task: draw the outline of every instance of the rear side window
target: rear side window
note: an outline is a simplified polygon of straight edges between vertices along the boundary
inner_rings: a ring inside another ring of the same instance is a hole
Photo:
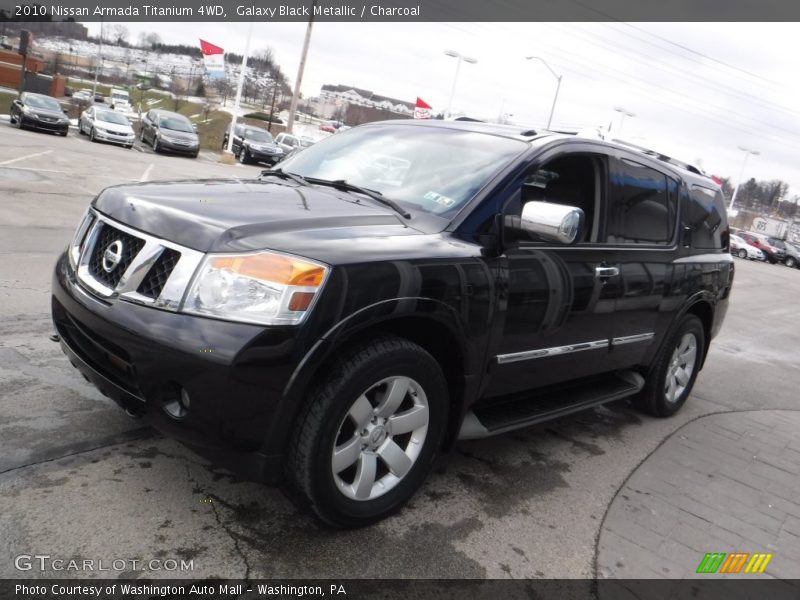
[[[608,243],[627,244],[667,245],[672,240],[676,215],[677,195],[677,182],[659,171],[627,159],[618,160],[614,159],[611,180],[607,239]]]
[[[693,184],[690,191],[690,199],[686,219],[686,224],[691,231],[692,246],[701,249],[720,249],[728,247],[728,231],[726,218],[724,198],[719,190]]]

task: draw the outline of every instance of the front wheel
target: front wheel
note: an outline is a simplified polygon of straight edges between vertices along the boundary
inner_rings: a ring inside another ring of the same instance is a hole
[[[157,137],[153,136],[152,148],[155,153],[159,153],[160,149]]]
[[[797,262],[794,257],[788,256],[785,261],[785,265],[791,268],[791,267],[795,267],[797,264]]]
[[[310,505],[320,519],[332,526],[349,528],[366,525],[384,518],[399,509],[419,488],[431,467],[442,439],[448,410],[447,384],[437,361],[420,346],[402,338],[386,337],[361,344],[334,365],[306,401],[294,430],[286,467],[288,480]]]
[[[95,129],[92,127],[89,134],[89,138],[91,142],[96,142],[97,140],[96,141]]]
[[[706,345],[704,328],[698,317],[690,314],[683,317],[665,343],[659,355],[642,392],[634,398],[634,403],[639,409],[658,417],[668,417],[678,412],[688,398],[700,368]]]
[[[746,249],[743,248],[739,250],[738,253],[739,258],[746,259],[747,257],[747,253]]]
[[[242,147],[239,152],[238,155],[239,162],[242,164],[247,164],[249,161],[248,152],[246,148]]]

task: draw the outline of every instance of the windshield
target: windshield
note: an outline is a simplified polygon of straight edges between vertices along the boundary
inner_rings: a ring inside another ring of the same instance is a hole
[[[187,120],[171,117],[162,117],[159,122],[160,127],[170,130],[181,132],[194,133],[191,123]]]
[[[768,238],[768,243],[774,247],[784,250],[786,249],[786,247],[783,241],[775,238]]]
[[[399,125],[364,126],[329,138],[289,158],[282,163],[283,170],[306,177],[330,180],[345,180],[349,183],[382,193],[388,198],[415,209],[441,215],[453,214],[478,193],[498,171],[526,150],[527,146],[524,142],[491,135],[452,129]]]
[[[106,122],[123,125],[129,125],[128,119],[122,115],[111,111],[105,110],[103,111],[98,111],[96,114],[96,118],[101,121]]]
[[[268,143],[272,143],[273,141],[272,135],[265,131],[257,129],[246,129],[244,135],[246,139],[255,141],[260,142]]]
[[[300,138],[298,139],[299,145],[300,147],[305,148],[310,146],[314,144],[314,140],[313,139],[304,137],[305,138]]]
[[[61,112],[61,108],[58,102],[53,98],[38,96],[27,96],[25,100],[25,104],[34,108],[37,108]]]
[[[115,100],[128,102],[129,96],[126,94],[120,93],[112,93],[111,97]]]

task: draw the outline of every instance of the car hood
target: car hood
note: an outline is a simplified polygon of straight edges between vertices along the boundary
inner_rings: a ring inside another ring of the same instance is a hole
[[[278,145],[273,142],[263,142],[251,140],[245,140],[245,144],[246,144],[252,147],[261,149],[274,151],[280,148]]]
[[[93,206],[102,213],[129,226],[202,252],[232,252],[268,249],[280,250],[326,261],[330,259],[331,243],[338,247],[350,245],[354,239],[381,238],[421,234],[392,210],[376,205],[370,200],[356,201],[357,197],[329,188],[314,186],[297,186],[289,181],[217,180],[162,182],[117,186],[105,189],[93,202]]]
[[[42,108],[38,108],[26,105],[30,112],[39,116],[54,118],[66,118],[66,115],[60,110],[53,110]]]
[[[95,123],[98,127],[101,127],[106,130],[114,133],[123,134],[129,134],[133,133],[133,129],[130,125],[126,125],[97,120]]]
[[[173,138],[189,140],[190,141],[197,141],[198,137],[196,133],[192,133],[162,128],[158,131],[160,131],[162,135]]]

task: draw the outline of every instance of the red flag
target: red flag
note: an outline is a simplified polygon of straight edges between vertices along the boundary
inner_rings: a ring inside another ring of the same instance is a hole
[[[416,107],[419,108],[426,109],[430,110],[432,107],[424,101],[421,98],[417,97],[416,102]]]
[[[224,49],[200,39],[201,50],[204,56],[219,54],[224,54]]]

